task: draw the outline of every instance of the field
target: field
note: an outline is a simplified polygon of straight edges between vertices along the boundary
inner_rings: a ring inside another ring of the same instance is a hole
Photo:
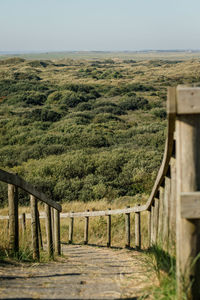
[[[58,60],[26,60],[21,57],[11,57],[0,60],[0,165],[3,169],[17,173],[49,195],[52,199],[64,203],[78,200],[83,202],[103,200],[109,204],[121,202],[132,204],[137,201],[141,203],[145,202],[150,192],[162,158],[166,131],[166,103],[167,87],[179,84],[198,84],[200,80],[200,64],[197,53],[168,53],[168,59],[162,59],[167,53],[161,54],[161,59],[152,59],[152,54],[147,61],[146,57],[134,59],[129,57],[125,59],[117,57],[113,58],[85,59],[77,57],[76,59],[65,58]],[[0,202],[2,207],[6,202],[7,186],[1,182],[0,189]],[[21,204],[28,204],[28,196],[21,192],[20,197]],[[183,60],[176,60],[177,55],[185,56]]]

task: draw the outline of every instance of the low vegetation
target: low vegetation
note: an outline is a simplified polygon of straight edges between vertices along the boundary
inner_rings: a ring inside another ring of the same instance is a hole
[[[86,202],[92,200],[105,199],[109,202],[120,197],[133,196],[139,194],[149,194],[159,166],[161,161],[165,138],[166,118],[166,86],[182,83],[196,83],[200,78],[198,61],[180,61],[174,62],[161,60],[153,61],[125,61],[117,59],[95,60],[69,60],[52,61],[26,60],[19,58],[12,58],[0,61],[0,164],[3,169],[17,173],[44,191],[55,200],[63,203],[78,200]],[[2,206],[6,200],[6,187],[0,183],[0,202]],[[21,192],[20,197],[21,204],[26,203],[27,197]]]

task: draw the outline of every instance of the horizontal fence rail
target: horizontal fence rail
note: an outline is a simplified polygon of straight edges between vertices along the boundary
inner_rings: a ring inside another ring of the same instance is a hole
[[[59,211],[60,211],[61,213],[62,209],[61,205],[50,199],[42,192],[37,189],[32,185],[24,180],[22,178],[15,174],[9,173],[5,171],[0,169],[0,181],[13,185],[20,188],[26,192],[34,196],[38,199],[54,208]]]

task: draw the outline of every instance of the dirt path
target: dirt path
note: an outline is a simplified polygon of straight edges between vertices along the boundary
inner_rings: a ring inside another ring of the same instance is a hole
[[[148,280],[147,275],[142,262],[142,256],[139,252],[124,250],[117,250],[87,246],[71,245],[69,246],[63,246],[62,249],[66,257],[57,262],[52,262],[44,264],[22,264],[15,266],[6,264],[0,266],[0,299],[84,299],[117,299],[122,298],[135,299],[139,299],[139,296],[144,295]]]

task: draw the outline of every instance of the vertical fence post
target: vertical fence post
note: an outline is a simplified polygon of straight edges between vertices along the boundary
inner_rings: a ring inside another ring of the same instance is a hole
[[[37,199],[32,195],[30,196],[31,212],[31,223],[32,241],[33,255],[33,259],[39,260],[39,245],[38,228],[38,223],[37,206]]]
[[[107,218],[107,247],[110,247],[111,245],[111,215],[108,215]],[[111,210],[111,208],[108,208],[108,210]]]
[[[136,249],[141,249],[141,219],[140,212],[135,212],[135,245]],[[140,204],[137,205],[140,206]]]
[[[170,194],[171,182],[170,175],[168,172],[168,174],[165,178],[165,186],[164,193],[163,210],[163,248],[168,251],[169,245],[169,216]]]
[[[6,231],[8,237],[9,235],[9,220],[8,218],[7,222]]]
[[[73,242],[73,236],[74,222],[74,217],[70,217],[69,220],[69,244],[72,244]]]
[[[164,191],[164,187],[162,186],[160,186],[159,191],[159,209],[158,226],[158,241],[162,246],[163,238],[163,207]]]
[[[59,255],[61,254],[61,250],[60,235],[60,212],[58,210],[54,209],[54,231],[55,229],[54,234],[55,248],[55,252],[58,256]]]
[[[18,252],[19,248],[19,239],[18,220],[18,188],[11,184],[8,184],[8,194],[9,214],[9,248],[10,252]]]
[[[22,213],[21,217],[21,221],[22,233],[23,238],[25,236],[26,228],[26,214],[24,213]]]
[[[55,208],[51,207],[51,221],[52,231],[52,235],[53,247],[54,249],[54,241],[55,243],[54,236],[54,209]]]
[[[175,157],[171,157],[170,165],[171,173],[171,182],[170,201],[170,207],[169,226],[169,230],[170,240],[170,244],[173,245],[175,244],[176,228],[176,161]],[[174,142],[174,146],[175,148],[175,144]]]
[[[158,239],[158,229],[159,213],[159,201],[156,197],[155,199],[155,206],[154,210],[155,208],[154,215],[154,228],[155,234],[154,232],[155,236],[155,243],[157,243]]]
[[[88,244],[88,237],[89,223],[89,217],[87,216],[85,217],[85,221],[84,236],[84,243],[85,245]],[[89,212],[89,210],[86,211]]]
[[[151,247],[151,211],[148,210],[147,212],[148,216],[148,247]]]
[[[37,210],[37,214],[38,224],[38,229],[39,241],[39,245],[42,250],[43,250],[43,246],[42,235],[41,226],[40,217],[39,210]]]
[[[52,233],[51,216],[51,207],[47,204],[45,204],[46,218],[46,227],[47,243],[47,248],[48,254],[50,258],[53,258],[53,240]]]
[[[125,226],[126,238],[126,242],[125,246],[126,248],[130,248],[130,213],[125,213]],[[127,206],[127,208],[130,208],[130,206]]]
[[[177,256],[176,254],[177,268],[178,298],[179,300],[183,299],[183,295],[187,288],[187,299],[192,300],[200,299],[200,260],[196,258],[200,252],[200,219],[187,219],[182,217],[181,212],[182,203],[181,198],[181,193],[188,193],[200,191],[200,104],[200,88],[187,88],[181,87],[177,89],[177,114],[178,114],[176,123],[177,133],[177,157],[176,161],[177,171],[177,230],[176,234]],[[196,202],[197,207],[199,207]]]
[[[151,217],[150,218],[151,224],[151,228],[150,233],[151,231],[151,238],[150,236],[151,242],[151,246],[155,243],[154,238],[154,206],[152,202],[151,209],[151,213],[150,211]]]

